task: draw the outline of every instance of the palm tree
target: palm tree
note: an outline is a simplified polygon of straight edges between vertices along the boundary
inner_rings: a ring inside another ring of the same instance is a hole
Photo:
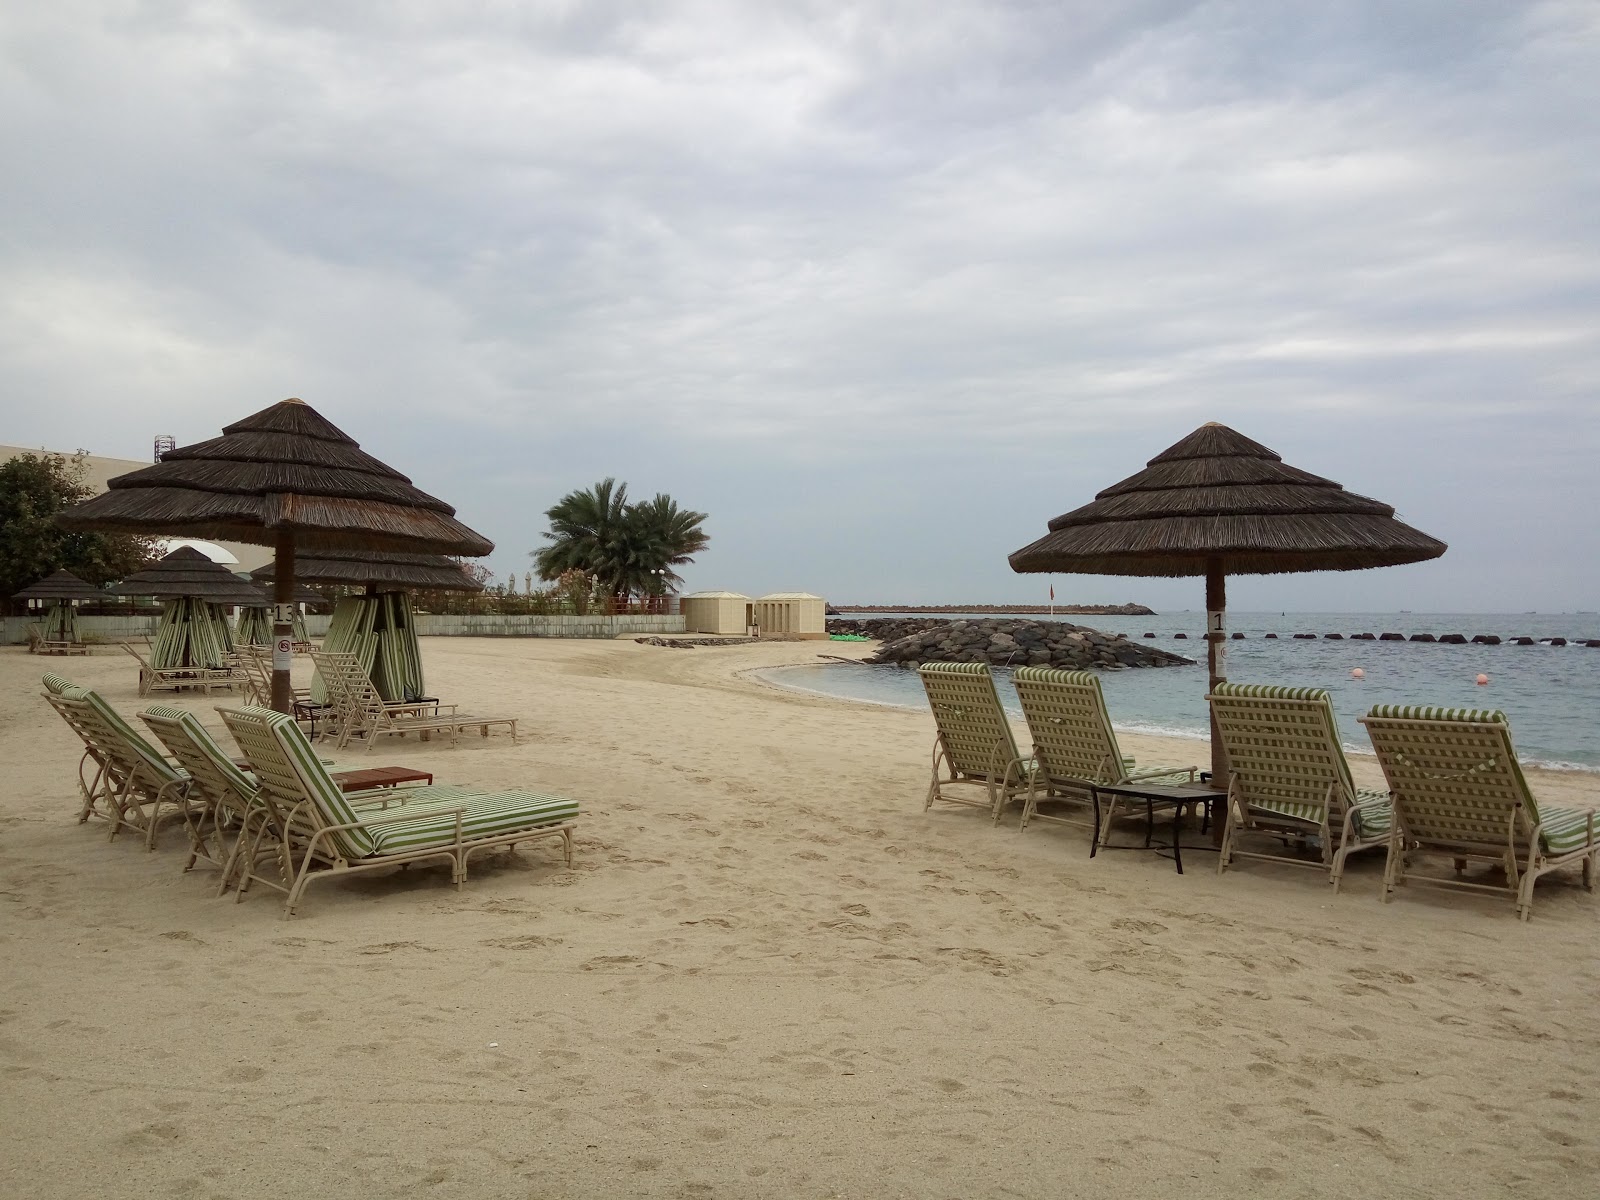
[[[661,493],[648,502],[628,504],[626,486],[609,477],[590,488],[571,492],[545,512],[552,528],[542,535],[550,544],[532,553],[541,579],[556,579],[566,570],[581,569],[600,581],[610,594],[624,601],[632,595],[658,596],[682,579],[670,568],[689,562],[709,545],[709,538],[700,527],[707,514],[680,509],[672,497]]]

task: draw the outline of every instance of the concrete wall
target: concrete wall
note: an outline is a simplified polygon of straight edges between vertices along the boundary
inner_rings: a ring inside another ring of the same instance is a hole
[[[636,634],[675,634],[685,632],[682,616],[523,616],[418,614],[417,627],[420,636],[607,638]],[[79,635],[108,642],[153,638],[160,618],[154,615],[143,617],[82,616],[78,618]],[[32,617],[6,617],[0,641],[6,644],[26,644],[26,628]],[[310,615],[305,618],[308,634],[316,639],[325,635],[330,617]]]

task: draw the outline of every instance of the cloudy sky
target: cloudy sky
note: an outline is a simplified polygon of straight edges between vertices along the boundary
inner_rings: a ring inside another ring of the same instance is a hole
[[[1383,571],[1232,581],[1235,609],[1510,611],[1600,609],[1600,4],[1478,0],[829,3],[166,2],[57,0],[0,7],[0,441],[144,458],[157,432],[193,442],[282,397],[299,395],[498,543],[493,569],[522,571],[557,497],[609,475],[707,512],[712,548],[686,574],[689,587],[813,590],[841,602],[1041,601],[1049,580],[1010,572],[1005,556],[1207,419],[1227,422],[1298,465],[1395,504],[1402,518],[1452,545],[1439,562]],[[1199,582],[1056,577],[1060,598],[1201,608]]]

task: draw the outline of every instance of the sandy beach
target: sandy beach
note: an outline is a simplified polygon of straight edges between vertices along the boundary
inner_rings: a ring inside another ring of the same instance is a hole
[[[1249,862],[1219,879],[1210,854],[1185,855],[1187,874],[1142,849],[1089,856],[1085,830],[993,824],[975,808],[922,809],[932,738],[931,716],[781,690],[744,672],[863,648],[795,642],[684,651],[615,642],[425,638],[429,688],[466,709],[520,714],[523,739],[463,737],[460,748],[395,740],[336,765],[422,764],[444,783],[536,786],[583,802],[573,871],[549,843],[476,860],[460,892],[442,865],[315,886],[292,922],[270,892],[217,900],[213,870],[180,873],[182,828],[170,828],[154,855],[100,823],[75,824],[77,739],[37,694],[45,669],[95,687],[126,715],[142,708],[127,655],[48,660],[0,649],[1,1072],[0,1194],[17,1197],[298,1196],[554,1197],[1589,1196],[1600,1173],[1600,901],[1570,871],[1540,883],[1532,923],[1518,923],[1511,900],[1414,887],[1380,905],[1381,852],[1356,857],[1338,897],[1316,873]],[[1596,803],[1594,775],[1536,773],[1532,786],[1552,802]],[[1127,737],[1123,748],[1148,761],[1196,761],[1199,743]],[[220,730],[212,697],[181,700]],[[1361,782],[1380,782],[1372,760],[1357,761]]]

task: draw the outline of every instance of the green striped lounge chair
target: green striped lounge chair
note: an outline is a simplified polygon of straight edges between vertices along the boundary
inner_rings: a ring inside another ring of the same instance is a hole
[[[171,806],[167,816],[183,816],[188,821],[190,781],[188,774],[161,755],[93,690],[69,684],[55,677],[63,686],[54,689],[47,678],[46,699],[80,736],[88,748],[87,753],[100,767],[91,785],[83,785],[83,765],[80,761],[81,824],[94,814],[110,821],[112,840],[125,827],[143,833],[147,850],[153,850],[164,807]]]
[[[260,707],[220,710],[226,724],[250,762],[264,798],[282,809],[285,827],[308,830],[300,865],[285,900],[285,918],[292,916],[310,881],[435,859],[449,859],[457,888],[466,880],[469,856],[482,850],[559,837],[568,868],[572,862],[572,836],[579,807],[575,800],[524,790],[484,793],[461,788],[433,787],[410,789],[409,794],[430,807],[421,812],[410,805],[374,813],[359,808],[364,799],[387,799],[368,793],[344,794],[316,756],[312,746],[291,716]]]
[[[1013,678],[1033,742],[1033,751],[1037,767],[1031,779],[1020,827],[1024,829],[1033,818],[1071,824],[1089,823],[1062,816],[1037,812],[1039,800],[1047,798],[1089,800],[1092,785],[1143,782],[1177,785],[1193,785],[1197,771],[1196,767],[1159,766],[1136,767],[1134,759],[1121,753],[1104,699],[1099,677],[1093,672],[1029,666],[1016,669]],[[1102,818],[1102,837],[1107,835],[1119,803],[1128,798],[1112,795]]]
[[[1502,711],[1377,705],[1362,719],[1394,796],[1395,824],[1390,840],[1382,897],[1387,902],[1395,888],[1407,882],[1408,858],[1417,855],[1452,858],[1457,873],[1454,880],[1416,876],[1417,882],[1513,895],[1521,920],[1530,919],[1535,882],[1542,874],[1580,863],[1584,886],[1593,890],[1596,860],[1600,855],[1600,815],[1592,810],[1537,803],[1529,787],[1513,747],[1508,721]],[[1504,885],[1462,879],[1468,861],[1494,864],[1504,870]]]
[[[195,811],[185,816],[192,848],[182,870],[188,871],[202,858],[221,869],[218,896],[238,879],[241,895],[253,877],[286,894],[292,874],[283,840],[274,838],[265,849],[279,868],[279,881],[260,876],[255,870],[265,836],[270,832],[271,813],[258,799],[258,784],[221,748],[194,712],[173,705],[149,705],[139,716],[183,768],[191,780],[191,799],[198,800]]]
[[[1325,868],[1336,893],[1340,889],[1348,855],[1359,850],[1388,845],[1392,824],[1392,808],[1388,791],[1356,788],[1345,757],[1330,699],[1326,690],[1222,683],[1207,697],[1229,765],[1227,811],[1218,868],[1220,875],[1239,857]],[[1320,863],[1308,862],[1303,854],[1238,848],[1238,839],[1245,834],[1262,834],[1302,848],[1312,844],[1320,853]]]
[[[102,802],[109,804],[109,798],[102,790],[111,786],[109,771],[112,765],[78,717],[76,706],[69,706],[58,702],[58,698],[70,691],[75,697],[83,690],[66,678],[55,673],[46,673],[43,677],[44,690],[42,694],[84,744],[84,751],[78,763],[77,778],[81,803],[79,819],[81,824],[91,815],[104,815],[96,810]]]
[[[925,812],[938,800],[988,809],[997,823],[1007,802],[1026,793],[1032,775],[1033,760],[1019,753],[1010,723],[1001,704],[989,667],[982,663],[924,663],[918,670],[936,723],[931,782],[925,798]],[[972,793],[982,788],[981,800]]]

